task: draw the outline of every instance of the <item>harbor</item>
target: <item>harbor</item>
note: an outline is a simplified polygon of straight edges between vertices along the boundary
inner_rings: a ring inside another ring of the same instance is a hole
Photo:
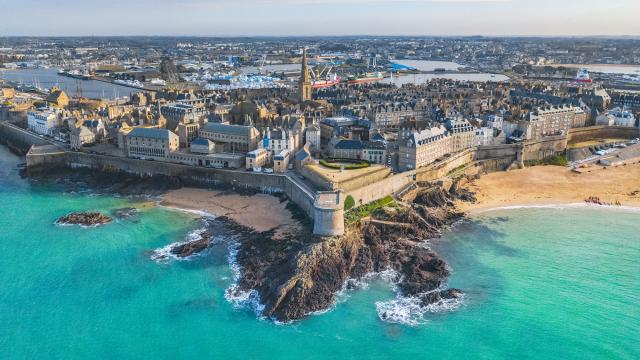
[[[22,70],[4,70],[0,71],[0,79],[10,82],[30,87],[45,92],[55,86],[60,88],[72,97],[83,97],[95,99],[116,99],[126,97],[141,90],[117,84],[110,82],[97,79],[89,80],[81,80],[59,75],[57,70],[53,69],[24,69]]]

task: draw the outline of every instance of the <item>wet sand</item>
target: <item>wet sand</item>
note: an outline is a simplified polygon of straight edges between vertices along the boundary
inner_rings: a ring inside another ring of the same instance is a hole
[[[291,213],[286,207],[287,201],[283,202],[277,197],[265,194],[244,195],[229,191],[210,190],[191,188],[183,188],[176,190],[170,191],[162,196],[161,206],[190,210],[201,211],[218,216],[227,216],[240,224],[261,232],[276,229],[276,234],[293,231],[301,226],[299,222],[294,219]]]

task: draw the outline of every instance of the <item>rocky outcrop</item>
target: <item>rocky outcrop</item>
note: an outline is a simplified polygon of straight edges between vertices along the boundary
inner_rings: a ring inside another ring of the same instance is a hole
[[[203,233],[200,239],[180,244],[175,246],[171,248],[170,252],[174,255],[179,258],[185,258],[199,253],[203,251],[208,248],[211,244],[211,237],[209,234]]]
[[[429,189],[420,192],[413,204],[400,204],[393,208],[376,212],[373,219],[364,220],[350,228],[343,236],[324,239],[314,237],[309,234],[291,234],[284,238],[274,239],[270,233],[255,233],[228,220],[232,229],[241,234],[237,260],[242,270],[236,291],[247,291],[254,290],[259,294],[264,316],[280,321],[289,321],[299,319],[311,313],[327,309],[334,303],[336,295],[349,279],[360,279],[373,272],[380,272],[391,269],[399,274],[397,286],[404,296],[417,296],[426,305],[445,299],[459,297],[462,293],[456,289],[442,290],[449,274],[445,261],[425,246],[425,240],[439,236],[441,229],[463,216],[453,208],[453,200],[448,193],[440,189]]]
[[[108,216],[98,212],[74,212],[67,215],[60,217],[56,222],[57,224],[64,225],[78,225],[88,227],[101,225],[109,223],[114,219]]]

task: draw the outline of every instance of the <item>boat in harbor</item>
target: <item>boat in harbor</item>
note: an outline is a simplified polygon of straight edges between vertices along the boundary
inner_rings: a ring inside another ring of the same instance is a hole
[[[575,81],[576,83],[583,84],[592,83],[593,81],[590,76],[588,69],[581,69],[576,76]]]
[[[78,70],[67,70],[61,69],[63,70],[59,70],[57,74],[61,76],[69,77],[82,80],[88,80],[92,79],[92,75],[87,72],[81,72]]]
[[[353,75],[349,76],[348,81],[347,81],[349,85],[371,82],[375,82],[383,80],[384,78],[383,74],[380,72],[377,72],[373,73],[366,73],[362,75]]]
[[[317,89],[329,87],[336,85],[340,83],[342,79],[341,79],[337,74],[333,73],[328,75],[323,79],[312,80],[312,88]]]
[[[150,84],[156,86],[166,86],[167,84],[165,80],[158,78],[154,78],[149,81]]]
[[[121,85],[134,88],[144,89],[144,84],[137,80],[127,80],[117,79],[119,80],[114,80],[113,83],[120,85]]]

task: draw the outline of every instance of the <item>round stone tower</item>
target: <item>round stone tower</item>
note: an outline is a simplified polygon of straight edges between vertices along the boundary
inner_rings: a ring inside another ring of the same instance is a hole
[[[340,191],[332,191],[330,192],[321,192],[317,193],[314,202],[314,227],[313,232],[315,235],[326,236],[338,236],[344,234],[344,204],[343,193]]]

